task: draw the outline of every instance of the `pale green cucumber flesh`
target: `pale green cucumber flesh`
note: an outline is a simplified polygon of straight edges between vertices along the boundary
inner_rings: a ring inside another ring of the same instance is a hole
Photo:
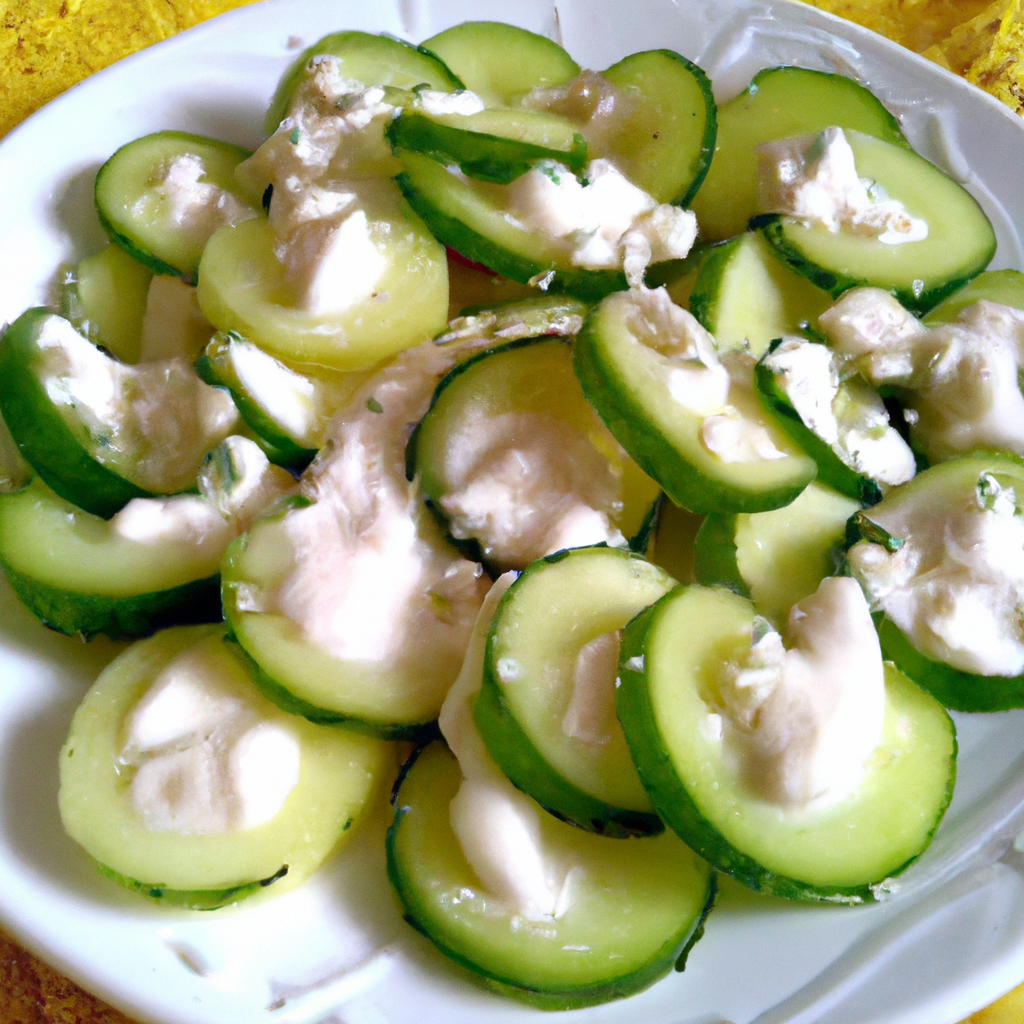
[[[366,86],[391,86],[408,89],[423,84],[440,91],[451,92],[463,85],[438,57],[423,46],[415,46],[393,36],[372,34],[356,31],[345,31],[327,35],[301,53],[284,73],[276,89],[265,119],[264,130],[266,135],[272,135],[286,115],[292,98],[306,72],[306,66],[312,57],[323,54],[331,55],[339,59],[341,77],[359,82]]]
[[[634,53],[607,69],[603,74],[624,96],[629,114],[605,143],[606,149],[591,155],[609,157],[629,180],[661,203],[676,203],[686,206],[698,191],[710,167],[717,129],[716,107],[709,80],[699,67],[672,50],[661,49]]]
[[[595,458],[603,458],[621,482],[614,506],[602,510],[628,541],[641,536],[661,489],[618,447],[584,397],[573,372],[571,347],[563,341],[541,338],[523,340],[486,350],[458,365],[438,384],[429,409],[410,438],[405,459],[408,479],[419,477],[421,489],[444,518],[443,499],[461,486],[453,474],[453,456],[457,455],[455,439],[472,425],[508,414],[530,414],[541,431],[546,423],[568,426],[594,453]],[[499,565],[482,543],[469,548],[474,558],[502,571],[509,566]],[[483,538],[475,532],[457,540],[478,542]]]
[[[848,519],[861,508],[860,503],[814,480],[793,502],[782,508],[767,512],[729,516],[708,516],[698,532],[694,550],[694,566],[696,581],[706,586],[724,586],[753,601],[757,609],[780,628],[784,626],[792,605],[814,593],[825,576],[834,575],[841,563]]]
[[[37,350],[36,341],[44,320],[54,315],[45,309],[33,308],[24,313],[8,327],[0,338],[0,411],[23,456],[36,472],[57,494],[86,511],[109,518],[133,498],[153,496],[97,461],[84,446],[80,437],[49,398],[33,367]]]
[[[926,326],[933,327],[955,322],[961,310],[981,300],[993,302],[1024,310],[1024,273],[1010,269],[982,272],[928,312],[922,321]]]
[[[553,115],[530,111],[491,109],[472,115],[445,115],[433,117],[413,109],[403,112],[388,125],[386,133],[394,148],[424,154],[444,165],[456,164],[469,177],[505,185],[528,171],[533,164],[542,160],[555,160],[575,172],[582,170],[587,160],[587,142],[568,120]]]
[[[408,771],[395,796],[396,815],[387,840],[388,874],[405,908],[407,921],[431,940],[446,956],[484,977],[490,987],[544,1009],[573,1009],[625,997],[648,987],[682,959],[699,932],[714,895],[713,877],[707,865],[668,832],[656,837],[617,841],[584,832],[543,814],[541,826],[544,839],[586,871],[568,910],[556,920],[545,921],[544,930],[514,926],[515,914],[482,891],[449,824],[449,805],[462,780],[457,762],[440,743],[425,748]]]
[[[654,834],[663,829],[635,772],[626,744],[617,724],[609,731],[607,741],[599,745],[565,733],[562,723],[573,695],[575,666],[581,649],[597,637],[622,629],[634,616],[676,585],[669,575],[635,554],[608,548],[580,548],[539,559],[523,572],[502,599],[493,618],[487,643],[481,688],[474,707],[474,717],[486,746],[509,779],[551,813],[584,829],[613,837]],[[613,696],[613,680],[609,677],[609,701]]]
[[[762,356],[774,339],[798,333],[803,323],[816,324],[818,316],[832,304],[831,296],[791,270],[773,251],[759,232],[746,232],[737,238],[709,250],[689,295],[689,309],[714,337],[719,351],[747,348],[755,356]]]
[[[202,181],[214,184],[245,201],[234,175],[234,168],[251,154],[245,149],[213,139],[178,131],[162,131],[130,142],[114,153],[98,172],[95,185],[95,201],[100,220],[111,239],[133,257],[156,273],[176,276],[194,284],[203,246],[202,240],[190,238],[162,214],[162,204],[153,192],[157,175],[163,166],[179,156],[195,155],[201,158],[205,169]]]
[[[955,775],[956,737],[952,721],[939,703],[889,664],[886,668],[886,715],[882,741],[866,767],[864,778],[852,796],[826,808],[781,812],[777,806],[750,796],[724,759],[720,741],[703,734],[699,724],[710,709],[701,696],[701,679],[721,664],[723,652],[749,640],[754,614],[752,603],[726,590],[695,586],[675,590],[635,619],[623,634],[617,709],[640,775],[664,821],[716,867],[757,891],[791,899],[855,905],[878,899],[884,883],[908,866],[927,846],[951,799]]]
[[[169,629],[128,649],[101,674],[76,713],[60,756],[60,810],[65,829],[108,874],[135,890],[173,905],[205,909],[263,890],[273,881],[272,891],[281,892],[310,876],[379,791],[377,780],[386,767],[386,747],[378,741],[337,730],[325,729],[283,714],[256,693],[251,697],[259,715],[292,731],[300,746],[299,779],[277,814],[262,825],[239,831],[202,835],[150,830],[135,812],[130,786],[131,773],[118,768],[125,718],[163,668],[178,655],[198,645],[212,645],[218,668],[244,682],[245,666],[222,641],[224,625]]]
[[[483,21],[471,21],[457,25],[425,40],[422,47],[438,56],[467,89],[477,94],[489,106],[513,106],[534,88],[545,88],[563,84],[577,75],[580,69],[565,50],[550,39],[508,24]]]
[[[443,249],[401,199],[390,181],[364,187],[364,202],[372,240],[387,262],[372,294],[335,313],[318,313],[298,308],[285,281],[283,266],[274,254],[274,233],[263,217],[216,231],[203,252],[197,296],[204,315],[217,329],[236,332],[281,359],[342,370],[365,370],[409,347],[428,339],[444,328],[447,314],[447,267]]]
[[[775,67],[759,72],[742,94],[718,108],[718,128],[714,157],[703,185],[691,204],[706,240],[720,240],[740,234],[758,211],[756,181],[756,146],[764,142],[801,135],[813,134],[832,126],[859,131],[898,145],[907,146],[894,116],[866,89],[848,77],[795,67]]]
[[[877,504],[882,496],[879,486],[875,481],[847,466],[831,446],[806,425],[762,357],[755,369],[755,381],[764,404],[775,416],[778,423],[817,464],[817,479],[841,493],[855,499],[866,506]]]
[[[560,295],[538,295],[486,305],[475,305],[462,308],[456,323],[449,322],[449,331],[436,340],[443,343],[461,337],[490,338],[497,344],[506,341],[549,336],[572,337],[578,333],[588,309],[587,304],[570,296]]]
[[[466,258],[514,281],[526,284],[541,276],[550,274],[546,290],[550,292],[566,292],[587,301],[594,301],[611,292],[626,289],[625,273],[617,270],[589,270],[571,265],[567,253],[553,243],[508,221],[494,197],[487,190],[495,186],[473,184],[458,178],[437,162],[423,155],[405,152],[401,156],[404,172],[395,179],[409,203],[437,239]]]
[[[785,458],[757,463],[727,463],[703,447],[699,436],[703,418],[675,402],[668,389],[665,365],[633,335],[628,323],[628,297],[611,296],[591,311],[574,345],[574,366],[586,395],[617,440],[643,470],[661,485],[666,494],[677,504],[697,513],[759,512],[789,504],[815,476],[815,463],[769,422],[765,423],[777,448],[787,453]]]
[[[927,221],[929,231],[925,240],[894,245],[846,231],[832,232],[820,225],[807,226],[789,217],[770,217],[764,227],[765,236],[782,258],[796,271],[836,297],[853,286],[873,286],[890,291],[906,308],[923,313],[986,268],[996,250],[996,238],[991,224],[975,198],[955,180],[909,149],[852,131],[846,134],[855,156],[858,174],[879,184],[890,198],[901,201],[910,215]]]

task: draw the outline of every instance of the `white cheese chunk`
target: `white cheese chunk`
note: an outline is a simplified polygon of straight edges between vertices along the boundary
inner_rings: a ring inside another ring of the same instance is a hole
[[[760,212],[785,214],[810,224],[820,224],[832,232],[844,231],[876,238],[883,243],[894,245],[924,240],[928,237],[928,222],[908,214],[902,203],[880,196],[878,186],[858,177],[853,152],[841,127],[830,127],[817,134],[793,137],[764,143],[757,147],[758,167],[758,199]]]
[[[505,777],[486,748],[473,719],[472,707],[481,683],[487,635],[496,606],[516,576],[507,572],[490,588],[479,611],[460,672],[447,697],[439,715],[439,726],[462,771],[464,780],[450,807],[450,823],[466,858],[485,891],[517,913],[532,919],[554,918],[562,915],[571,903],[573,867],[564,852],[547,841],[542,826],[544,811]]]
[[[154,493],[171,493],[192,488],[203,455],[238,426],[238,412],[229,394],[204,383],[187,360],[179,358],[130,366],[116,362],[76,332],[68,320],[52,315],[42,323],[36,340],[40,353],[36,368],[49,399],[56,405],[67,407],[103,454],[105,464],[113,466],[139,486]]]
[[[620,631],[615,631],[598,636],[580,649],[574,668],[572,694],[561,724],[564,734],[594,745],[603,746],[610,741],[618,725],[615,708],[615,692],[620,646]]]
[[[188,285],[179,279],[163,275],[153,275],[149,286],[146,307],[143,319],[139,362],[152,362],[180,357],[194,363],[213,334],[214,329],[199,310],[195,287]]]
[[[1024,671],[1024,523],[1017,509],[1018,496],[987,473],[973,485],[936,496],[892,493],[883,506],[864,513],[903,544],[894,552],[866,540],[856,543],[847,554],[851,569],[872,600],[873,607],[882,610],[924,655],[970,673],[1013,677]]]
[[[275,817],[300,778],[299,742],[280,714],[269,713],[238,662],[217,638],[212,638],[182,652],[166,665],[125,720],[125,741],[119,760],[132,770],[130,791],[133,809],[148,829],[190,835],[221,835],[255,827]]]
[[[718,682],[724,743],[732,753],[744,782],[764,800],[791,808],[828,805],[843,800],[857,789],[867,762],[881,740],[885,706],[884,670],[879,642],[861,586],[847,576],[825,578],[816,593],[794,606],[790,614],[785,648],[781,637],[761,620],[765,632],[753,642],[749,651],[725,666]]]
[[[151,195],[143,195],[131,210],[134,215],[143,218],[152,217],[153,195],[162,206],[161,217],[178,232],[195,245],[203,246],[217,229],[255,217],[255,211],[231,192],[208,180],[206,166],[198,154],[186,153],[176,157],[160,168]]]
[[[485,105],[479,96],[469,90],[460,90],[452,93],[448,93],[435,90],[422,89],[417,92],[416,101],[416,106],[428,114],[434,116],[441,116],[451,114],[467,116],[481,112],[485,109]]]

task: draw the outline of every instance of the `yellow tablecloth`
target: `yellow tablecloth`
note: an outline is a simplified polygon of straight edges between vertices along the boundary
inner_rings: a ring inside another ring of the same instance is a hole
[[[255,0],[0,0],[0,137],[43,104],[88,75],[133,52],[223,12]],[[1017,112],[1024,114],[1024,0],[830,0],[809,0],[819,7],[859,22],[932,59],[991,92]],[[0,934],[0,1024],[130,1024],[124,1016],[85,993]],[[1024,985],[970,1019],[970,1024],[1024,1024]]]

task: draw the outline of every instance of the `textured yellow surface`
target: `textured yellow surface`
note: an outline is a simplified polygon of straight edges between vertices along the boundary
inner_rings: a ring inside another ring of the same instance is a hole
[[[0,0],[0,136],[43,104],[92,73],[125,56],[227,10],[255,0]],[[1024,0],[824,0],[810,0],[814,5],[857,22],[886,35],[983,87],[1024,115]],[[122,1015],[108,1008],[17,947],[0,932],[0,1024],[131,1024]],[[1024,1024],[1024,986],[969,1019],[969,1024]]]

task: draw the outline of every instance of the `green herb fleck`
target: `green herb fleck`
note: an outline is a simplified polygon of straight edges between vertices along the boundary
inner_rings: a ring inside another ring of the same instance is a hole
[[[299,127],[294,127],[289,137],[292,144],[296,144],[299,142],[300,134]]]
[[[366,404],[369,411],[379,414],[383,412],[383,406],[374,398],[372,397],[368,399]]]

